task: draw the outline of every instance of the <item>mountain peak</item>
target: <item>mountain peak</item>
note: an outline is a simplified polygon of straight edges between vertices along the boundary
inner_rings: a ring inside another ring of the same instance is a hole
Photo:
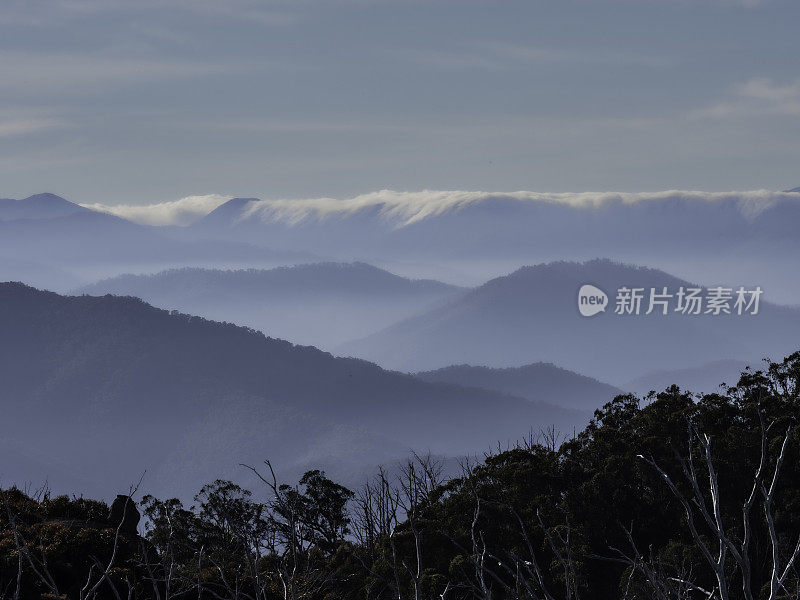
[[[230,224],[235,221],[245,207],[252,202],[259,202],[258,198],[235,197],[222,204],[202,218],[198,223],[221,223]]]
[[[35,194],[21,200],[19,202],[31,203],[29,202],[44,203],[66,203],[75,205],[64,198],[52,193],[46,192],[44,193]]]
[[[78,213],[87,212],[89,210],[64,198],[52,193],[40,193],[18,200],[7,200],[0,203],[0,220],[35,219],[45,219],[61,217]]]
[[[221,215],[223,214],[228,215],[238,212],[250,203],[260,201],[256,198],[237,197],[229,200],[218,207],[209,214],[209,216],[214,214]]]

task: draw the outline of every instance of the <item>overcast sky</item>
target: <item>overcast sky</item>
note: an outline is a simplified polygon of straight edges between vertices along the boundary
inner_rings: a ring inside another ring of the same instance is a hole
[[[573,191],[613,191],[783,189],[800,185],[800,2],[789,0],[490,1],[334,0],[2,0],[0,18],[0,197],[20,197],[47,190],[81,203],[151,203],[204,194],[282,198],[318,196],[344,197],[386,188],[410,191],[423,189]]]

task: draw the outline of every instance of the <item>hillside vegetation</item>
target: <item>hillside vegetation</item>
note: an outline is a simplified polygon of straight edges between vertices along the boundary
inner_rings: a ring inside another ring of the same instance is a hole
[[[762,599],[797,598],[800,519],[800,441],[796,421],[800,399],[800,352],[759,372],[744,372],[737,386],[723,393],[696,398],[675,386],[645,400],[622,394],[596,411],[590,424],[578,434],[564,439],[554,432],[488,455],[476,463],[464,463],[461,475],[445,480],[434,457],[415,456],[396,472],[379,471],[367,484],[351,492],[318,470],[310,470],[295,484],[281,484],[270,463],[242,466],[256,486],[252,491],[219,479],[200,489],[191,504],[148,496],[119,496],[111,507],[90,500],[5,489],[0,517],[0,589],[5,598],[197,598],[508,599]]]

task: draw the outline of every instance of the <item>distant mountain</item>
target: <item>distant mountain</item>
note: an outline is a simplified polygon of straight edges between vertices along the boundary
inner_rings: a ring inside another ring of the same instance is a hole
[[[712,393],[719,392],[722,383],[732,386],[736,385],[742,372],[749,366],[755,370],[762,367],[761,362],[748,362],[737,360],[720,360],[690,368],[671,370],[657,370],[643,375],[630,381],[623,385],[624,390],[644,395],[651,391],[661,391],[674,384],[695,393]]]
[[[382,191],[342,200],[327,198],[285,200],[233,198],[187,227],[146,227],[87,210],[50,194],[19,201],[0,200],[0,256],[22,258],[51,267],[72,270],[84,281],[131,272],[153,272],[173,267],[263,268],[324,260],[369,262],[408,276],[423,276],[465,285],[475,285],[528,264],[557,260],[583,261],[601,256],[624,262],[650,265],[688,280],[762,285],[776,303],[797,304],[800,297],[800,279],[785,276],[795,268],[794,259],[800,252],[800,241],[794,224],[800,220],[800,196],[794,192],[759,191],[719,193],[672,191],[638,194],[609,193],[547,194],[528,192],[496,193],[447,191],[408,193]],[[43,219],[20,218],[16,207],[49,205]],[[3,211],[14,211],[13,221]]]
[[[8,199],[0,199],[0,220],[35,219],[47,219],[60,217],[83,212],[90,212],[85,208],[54,194],[48,193],[41,193],[20,200]]]
[[[216,208],[202,219],[203,225],[207,227],[215,225],[223,227],[235,226],[238,221],[246,215],[247,206],[259,200],[255,198],[232,198]]]
[[[177,265],[237,265],[270,266],[308,262],[316,257],[301,251],[282,251],[236,241],[175,239],[158,228],[138,225],[111,215],[82,209],[75,213],[51,218],[0,220],[0,260],[24,260],[46,267],[71,273],[79,280],[94,279],[96,274],[117,274],[124,270],[158,270]],[[23,282],[63,289],[47,280],[22,278]]]
[[[555,244],[560,255],[567,257],[566,248],[579,255],[605,255],[614,250],[633,256],[632,247],[641,242],[645,245],[635,249],[639,254],[668,249],[680,254],[722,244],[729,248],[750,248],[754,242],[799,241],[785,225],[787,218],[800,214],[800,201],[792,192],[736,192],[712,194],[700,192],[671,191],[648,194],[623,194],[605,193],[567,194],[448,192],[399,193],[386,190],[350,199],[262,200],[255,198],[234,198],[188,228],[255,242],[268,238],[276,247],[302,247],[316,253],[367,254],[375,258],[406,256],[452,258],[465,255],[482,259],[550,255]],[[675,246],[673,231],[682,230],[681,245]]]
[[[97,484],[86,492],[106,494],[125,489],[147,468],[147,490],[160,494],[184,493],[213,478],[242,476],[238,464],[270,459],[286,473],[294,474],[311,465],[324,467],[334,475],[352,473],[398,457],[412,447],[448,455],[480,451],[499,440],[513,440],[550,423],[565,431],[584,423],[585,413],[481,390],[419,380],[411,376],[387,371],[365,361],[337,358],[311,347],[301,347],[243,328],[154,308],[137,299],[116,297],[62,296],[17,284],[0,284],[0,437],[16,456],[31,455],[28,464],[51,465],[69,463],[78,477]],[[4,483],[48,476],[48,472],[20,473],[12,459],[1,457],[0,468]]]
[[[772,305],[762,300],[759,315],[683,315],[671,309],[666,317],[657,310],[650,315],[616,315],[614,309],[616,291],[623,287],[678,291],[679,287],[693,286],[661,271],[598,260],[585,263],[561,262],[525,267],[508,276],[497,278],[441,307],[396,324],[379,333],[337,348],[338,353],[371,359],[386,367],[414,371],[462,363],[506,367],[547,360],[607,382],[621,383],[656,369],[679,369],[723,359],[751,360],[768,355],[778,358],[800,346],[800,310]],[[610,309],[591,318],[582,317],[577,310],[577,292],[586,282],[601,287],[609,296]],[[648,310],[645,299],[642,313]]]
[[[234,199],[188,228],[181,228],[180,235],[271,244],[275,248],[297,249],[342,260],[366,260],[374,264],[389,264],[394,261],[441,266],[441,271],[421,271],[443,280],[448,269],[467,272],[463,279],[447,279],[469,284],[502,274],[524,265],[556,260],[583,261],[601,256],[628,263],[645,264],[698,281],[717,279],[724,283],[757,282],[783,303],[796,303],[800,297],[800,280],[785,277],[800,249],[795,225],[800,219],[800,197],[795,193],[762,191],[719,193],[668,191],[646,194],[600,193],[570,194],[539,194],[531,192],[495,193],[453,191],[406,193],[385,190],[343,200],[328,199],[264,200],[253,198]]]
[[[425,381],[449,383],[495,391],[531,400],[555,403],[565,407],[588,411],[598,408],[623,391],[613,386],[554,365],[550,363],[536,363],[515,368],[494,368],[465,365],[456,365],[436,370],[416,373],[416,377]]]
[[[398,276],[364,263],[318,263],[264,270],[230,270],[182,269],[165,271],[154,275],[123,275],[80,288],[75,292],[93,295],[112,294],[138,297],[156,306],[249,326],[275,337],[324,348],[329,348],[360,335],[367,335],[463,293],[464,289],[431,280],[412,280]]]

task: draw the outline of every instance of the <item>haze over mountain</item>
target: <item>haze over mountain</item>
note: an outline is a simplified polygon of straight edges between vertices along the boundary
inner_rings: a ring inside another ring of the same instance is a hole
[[[191,229],[237,239],[263,240],[265,235],[282,247],[300,243],[317,252],[369,252],[378,256],[404,254],[415,256],[455,257],[466,252],[469,256],[490,257],[519,256],[520,251],[542,253],[553,243],[580,242],[582,251],[598,243],[597,252],[621,247],[626,243],[648,241],[644,250],[671,242],[674,252],[726,241],[728,245],[780,239],[798,243],[787,221],[800,214],[800,193],[759,191],[719,193],[672,191],[649,193],[546,193],[526,192],[500,193],[449,191],[397,192],[385,190],[348,199],[319,198],[287,200],[262,200],[255,198],[233,198],[194,224]],[[681,246],[675,247],[674,231],[676,226],[682,226]]]
[[[609,399],[623,393],[620,389],[592,378],[558,367],[550,363],[536,363],[515,368],[494,368],[466,365],[456,365],[435,370],[415,373],[415,377],[425,381],[450,383],[500,392],[534,401],[555,402],[560,406],[586,411],[592,411],[606,403]]]
[[[312,464],[348,481],[360,470],[403,455],[412,447],[447,455],[481,451],[498,441],[514,440],[551,423],[566,431],[586,420],[586,413],[473,388],[426,382],[405,374],[389,372],[362,360],[336,358],[311,347],[295,346],[248,329],[157,309],[131,297],[67,297],[17,284],[0,284],[0,373],[3,414],[0,436],[5,446],[15,451],[0,464],[3,482],[49,480],[77,486],[72,477],[93,483],[79,488],[86,492],[109,494],[109,488],[124,490],[147,468],[147,489],[154,493],[181,494],[218,476],[235,477],[241,474],[238,463],[271,459],[283,472],[294,475]],[[14,457],[29,456],[20,468]],[[70,464],[74,475],[57,465]]]
[[[461,273],[461,278],[448,280],[471,285],[511,271],[522,265],[554,260],[589,260],[600,256],[657,267],[689,279],[704,280],[717,277],[732,284],[745,280],[763,285],[777,302],[794,303],[800,296],[800,282],[782,276],[792,265],[790,257],[800,252],[800,242],[792,224],[800,220],[800,193],[767,191],[723,192],[671,191],[648,193],[545,193],[527,192],[497,193],[454,191],[397,192],[386,190],[340,200],[328,198],[281,200],[234,198],[179,234],[261,243],[267,239],[274,247],[300,249],[345,260],[360,259],[380,264],[390,260],[440,265],[441,272],[407,270],[402,273],[445,278],[446,268]]]
[[[136,224],[118,217],[84,208],[52,194],[40,194],[21,200],[0,200],[0,268],[5,263],[8,267],[0,269],[4,279],[16,279],[60,291],[74,287],[79,281],[117,274],[127,269],[150,271],[176,265],[242,265],[273,266],[279,264],[306,262],[314,257],[308,253],[300,251],[281,251],[232,240],[180,240],[168,235],[166,230]],[[11,263],[21,261],[34,264],[32,277],[19,276],[20,269],[11,269]]]
[[[341,346],[338,353],[368,358],[388,368],[417,371],[462,363],[504,367],[549,360],[562,366],[618,385],[656,369],[688,368],[724,358],[756,362],[763,356],[781,357],[794,349],[800,336],[800,310],[772,305],[762,300],[759,314],[685,315],[670,309],[667,315],[660,314],[660,308],[649,315],[617,315],[614,311],[616,291],[622,287],[666,288],[674,294],[682,287],[695,286],[658,270],[624,265],[603,259],[583,263],[559,262],[527,267],[488,283],[441,307],[396,324],[379,333]],[[609,294],[609,309],[591,318],[582,317],[577,310],[577,292],[587,282],[598,286]],[[646,297],[641,312],[648,310]]]
[[[198,196],[165,203],[115,209],[113,203],[86,205],[103,212],[92,211],[48,194],[17,201],[3,201],[4,206],[27,207],[38,216],[35,222],[24,218],[0,223],[0,257],[22,258],[51,267],[69,270],[85,281],[129,272],[150,273],[173,267],[267,268],[321,260],[365,261],[405,276],[433,278],[461,285],[477,285],[525,265],[554,260],[588,260],[600,256],[659,268],[690,280],[762,286],[773,301],[794,305],[800,297],[800,280],[785,277],[800,246],[792,224],[800,218],[800,193],[767,191],[721,192],[670,191],[647,193],[500,193],[449,191],[394,192],[387,190],[344,199],[320,198],[284,200]],[[210,213],[188,226],[152,226],[120,221],[111,212],[144,223],[185,223],[188,215],[196,215]]]
[[[624,390],[644,396],[651,391],[660,391],[674,384],[678,385],[683,389],[696,393],[719,393],[721,384],[735,386],[741,374],[749,367],[753,370],[761,369],[763,365],[761,361],[749,362],[738,360],[720,360],[689,368],[670,370],[657,370],[647,373],[628,382],[623,385]]]
[[[11,281],[24,282],[38,288],[54,290],[69,290],[83,283],[83,279],[67,269],[18,258],[0,256],[0,281]]]
[[[136,296],[156,306],[252,327],[275,337],[327,349],[356,337],[372,333],[460,294],[464,289],[429,280],[412,280],[400,277],[364,263],[320,263],[264,270],[223,270],[185,269],[171,270],[152,275],[124,275],[79,288],[76,292],[97,295],[107,294]]]

